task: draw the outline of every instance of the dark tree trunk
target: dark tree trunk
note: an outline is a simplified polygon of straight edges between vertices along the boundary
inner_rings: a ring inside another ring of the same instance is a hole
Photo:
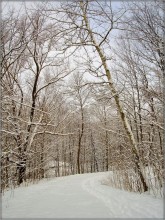
[[[22,181],[25,180],[26,168],[26,159],[25,158],[17,164],[17,168],[18,178],[17,184],[19,185],[24,182]]]

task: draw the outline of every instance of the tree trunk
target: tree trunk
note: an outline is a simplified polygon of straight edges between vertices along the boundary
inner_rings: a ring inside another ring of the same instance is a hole
[[[81,129],[79,133],[78,149],[77,156],[77,171],[79,175],[81,173],[80,166],[80,158],[81,144],[84,131],[84,117],[82,103],[81,104]]]
[[[82,1],[81,0],[80,5],[81,9],[83,13],[83,16],[85,23],[87,29],[92,42],[100,58],[108,80],[109,84],[110,90],[115,100],[116,106],[119,112],[123,126],[125,130],[129,141],[131,145],[132,151],[132,152],[135,156],[137,160],[137,162],[135,162],[139,175],[139,177],[143,185],[144,192],[148,190],[145,179],[142,172],[143,166],[140,160],[136,142],[134,136],[133,132],[132,132],[126,116],[123,110],[123,108],[120,101],[118,92],[117,91],[112,80],[112,77],[109,69],[107,64],[107,60],[101,48],[97,43],[94,37],[92,30],[91,30],[87,16],[87,14]]]
[[[23,180],[25,180],[26,166],[26,158],[23,158],[17,165],[18,180],[17,182],[19,186],[21,183],[23,183]]]

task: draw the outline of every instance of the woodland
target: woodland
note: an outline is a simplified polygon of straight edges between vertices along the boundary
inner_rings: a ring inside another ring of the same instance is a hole
[[[85,0],[81,1],[43,2],[32,4],[31,8],[24,3],[19,9],[10,7],[2,13],[1,30],[1,143],[2,150],[1,157],[1,191],[18,186],[24,183],[33,183],[45,178],[106,171],[112,171],[113,175],[108,179],[110,186],[134,192],[142,192],[154,190],[155,193],[160,192],[163,186],[163,107],[164,103],[163,94],[163,88],[165,71],[164,44],[164,37],[165,26],[163,17],[165,8],[162,1],[125,2]]]

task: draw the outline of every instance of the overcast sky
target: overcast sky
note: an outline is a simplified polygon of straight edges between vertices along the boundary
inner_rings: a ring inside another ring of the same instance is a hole
[[[2,3],[2,16],[4,15],[14,7],[15,10],[22,14],[25,13],[24,8],[24,4],[26,4],[26,7],[29,9],[34,8],[35,3],[43,3],[44,1],[4,1]],[[72,63],[71,67],[75,66],[74,65],[74,61],[75,57],[76,57],[76,62],[80,62],[85,60],[80,59],[83,58],[85,53],[84,50],[81,50],[81,52],[79,50],[77,58],[76,56],[72,57],[70,61],[71,65]],[[116,8],[120,7],[121,3],[121,1],[112,1],[112,7]],[[94,81],[97,79],[92,77],[88,74],[87,78]],[[62,1],[53,1],[53,5],[58,4]],[[96,66],[101,65],[97,63],[96,63],[95,62]],[[81,53],[81,56],[79,56],[80,54]],[[48,2],[48,1],[46,1],[44,2]],[[91,54],[93,54],[92,51]],[[80,66],[79,64],[78,66]],[[106,0],[105,1],[106,3]],[[90,49],[89,50],[90,52]],[[81,70],[81,67],[80,68]]]
[[[33,7],[35,3],[43,3],[44,1],[38,1],[34,0],[35,1],[2,1],[2,15],[4,15],[10,10],[14,7],[17,10],[21,12],[19,13],[24,13],[23,6],[25,3],[28,9],[29,8]],[[115,8],[119,7],[122,1],[112,1],[112,6],[117,7]],[[54,0],[53,2],[52,0],[53,4],[60,4],[58,3],[62,1],[59,0]],[[44,2],[50,2],[52,1],[46,1]],[[105,1],[106,3],[106,0]]]

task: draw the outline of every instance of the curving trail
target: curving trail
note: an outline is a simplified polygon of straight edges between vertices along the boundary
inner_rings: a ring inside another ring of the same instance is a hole
[[[108,173],[95,173],[91,174],[82,174],[63,177],[42,181],[37,184],[31,185],[27,187],[23,187],[18,188],[13,191],[7,191],[2,198],[2,217],[5,218],[73,218],[137,218],[163,218],[163,199],[157,199],[148,195],[141,195],[112,188],[101,184],[101,180],[105,178]]]

